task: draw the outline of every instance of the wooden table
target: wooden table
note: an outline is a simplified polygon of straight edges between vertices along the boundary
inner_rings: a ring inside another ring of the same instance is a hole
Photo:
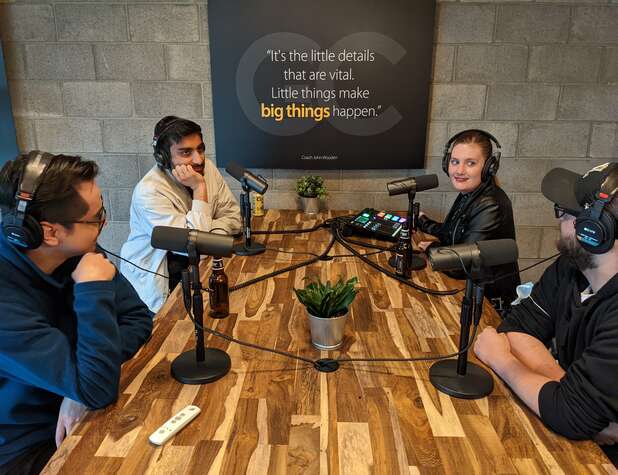
[[[232,358],[232,371],[216,383],[200,386],[181,385],[170,376],[170,363],[179,353],[194,347],[193,324],[186,317],[177,288],[158,315],[151,340],[123,367],[118,403],[89,415],[63,444],[46,469],[47,474],[105,473],[298,474],[531,473],[617,473],[597,445],[591,442],[573,442],[552,433],[495,377],[495,391],[488,397],[476,401],[455,399],[436,391],[428,379],[429,363],[347,363],[334,373],[319,373],[308,364],[208,337],[207,346],[225,349]],[[329,355],[311,347],[307,316],[290,289],[304,285],[303,277],[319,275],[323,278],[359,276],[361,290],[351,309],[343,348],[328,356],[402,357],[449,353],[457,350],[461,293],[454,297],[433,297],[397,283],[354,258],[346,257],[317,263],[234,292],[230,300],[230,317],[221,321],[205,318],[205,324],[244,340],[316,359]],[[268,250],[263,255],[225,260],[230,286],[311,257]],[[331,237],[327,229],[308,234],[257,236],[271,248],[320,254]],[[148,443],[148,436],[169,417],[188,404],[198,405],[203,413],[161,448]],[[309,227],[330,214],[312,218],[291,211],[269,211],[264,218],[256,218],[254,229]],[[462,285],[427,269],[414,274],[414,282],[442,290]],[[486,305],[484,322],[496,325],[498,316]],[[348,254],[344,248],[336,244],[330,254]],[[385,265],[385,254],[371,257]]]

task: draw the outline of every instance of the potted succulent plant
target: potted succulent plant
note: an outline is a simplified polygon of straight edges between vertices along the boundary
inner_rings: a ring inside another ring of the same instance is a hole
[[[309,318],[312,343],[315,347],[321,350],[333,350],[339,348],[343,342],[344,329],[348,314],[348,310],[358,291],[355,286],[359,280],[355,277],[346,281],[341,277],[333,286],[329,280],[324,284],[318,279],[311,282],[302,289],[294,289],[299,300],[306,308]]]
[[[315,214],[319,212],[319,200],[327,195],[327,191],[322,177],[310,175],[308,176],[301,176],[296,183],[296,189],[301,201],[303,211],[308,214]]]

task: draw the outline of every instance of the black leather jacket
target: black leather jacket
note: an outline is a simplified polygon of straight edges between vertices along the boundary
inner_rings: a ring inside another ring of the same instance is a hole
[[[515,239],[515,229],[511,202],[507,195],[493,180],[483,184],[476,191],[466,194],[460,193],[456,199],[447,216],[444,223],[437,222],[424,215],[419,218],[419,229],[424,232],[435,236],[439,239],[439,243],[434,244],[443,246],[467,243],[472,243],[483,240],[502,239],[508,238]],[[516,296],[515,287],[520,284],[519,274],[498,280],[486,286],[486,295],[488,299],[494,299],[501,298],[503,303],[509,304]],[[493,267],[492,272],[494,277],[519,271],[517,263]],[[465,279],[464,272],[449,272],[450,276],[459,279]]]

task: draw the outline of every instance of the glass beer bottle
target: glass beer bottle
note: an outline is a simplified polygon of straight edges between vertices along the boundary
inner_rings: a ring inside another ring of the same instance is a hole
[[[228,279],[224,271],[223,258],[214,256],[212,263],[212,272],[209,278],[208,284],[209,288],[209,296],[210,308],[209,315],[210,317],[219,319],[227,317],[229,314],[229,298]]]
[[[400,236],[396,250],[395,257],[395,271],[398,276],[405,278],[410,278],[411,274],[412,246],[408,227],[404,226],[401,230]]]

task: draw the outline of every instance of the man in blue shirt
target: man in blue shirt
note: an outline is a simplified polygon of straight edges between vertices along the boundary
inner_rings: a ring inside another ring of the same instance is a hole
[[[38,473],[73,426],[86,410],[106,407],[117,399],[121,364],[132,356],[149,337],[152,329],[152,315],[128,282],[97,249],[96,241],[107,219],[101,192],[95,180],[98,170],[96,163],[76,157],[32,152],[5,164],[0,173],[0,208],[2,212],[2,230],[0,238],[0,401],[0,473]]]

